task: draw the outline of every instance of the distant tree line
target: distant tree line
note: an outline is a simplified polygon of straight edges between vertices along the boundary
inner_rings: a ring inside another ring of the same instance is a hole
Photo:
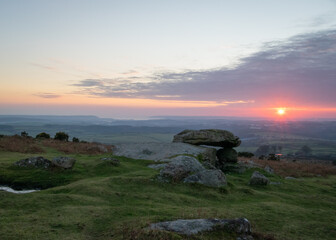
[[[63,132],[57,132],[54,137],[55,140],[63,141],[68,142],[69,140],[69,135],[67,133]],[[35,138],[38,139],[51,139],[51,138],[50,134],[44,132],[40,132],[42,133],[37,134]],[[26,131],[24,131],[20,133],[21,137],[32,138]],[[76,142],[76,143],[80,142],[79,138],[75,137],[73,137],[72,140],[72,142]],[[85,141],[80,141],[83,142],[87,142]]]

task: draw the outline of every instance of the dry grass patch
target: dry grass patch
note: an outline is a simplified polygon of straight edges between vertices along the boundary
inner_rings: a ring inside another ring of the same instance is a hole
[[[283,160],[279,161],[263,160],[253,158],[253,159],[240,158],[239,161],[246,162],[252,160],[257,164],[261,165],[263,168],[267,165],[273,168],[276,174],[280,175],[284,177],[288,176],[297,177],[309,177],[321,175],[322,176],[332,175],[336,175],[336,167],[331,165],[319,163],[296,162],[290,162]]]
[[[15,136],[4,136],[0,138],[0,150],[3,151],[15,152],[26,153],[43,153],[45,152],[33,138],[27,137],[22,137],[18,135],[13,135]]]
[[[87,154],[92,155],[96,154],[111,153],[112,151],[112,145],[102,144],[98,143],[94,143],[84,142],[86,143],[81,142],[77,143],[78,142],[68,142],[57,140],[50,139],[46,139],[42,141],[42,144],[46,147],[50,147],[55,149],[61,152],[63,152],[67,154]]]

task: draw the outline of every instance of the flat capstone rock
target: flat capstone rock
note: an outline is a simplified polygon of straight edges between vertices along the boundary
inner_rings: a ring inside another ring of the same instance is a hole
[[[204,129],[202,130],[185,130],[181,132],[174,136],[173,142],[179,142],[186,143],[194,145],[205,145],[218,147],[229,148],[237,147],[241,144],[241,140],[231,132],[225,130],[215,129]]]

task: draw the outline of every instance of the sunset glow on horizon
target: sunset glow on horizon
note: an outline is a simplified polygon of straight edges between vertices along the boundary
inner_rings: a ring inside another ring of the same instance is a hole
[[[1,43],[0,68],[0,114],[95,115],[102,117],[118,117],[129,118],[172,115],[191,116],[226,116],[250,118],[265,118],[278,120],[323,118],[336,120],[336,65],[333,60],[336,55],[336,4],[329,0],[313,1],[263,1],[257,2],[212,0],[208,3],[201,1],[162,1],[146,0],[137,2],[100,0],[93,2],[85,0],[34,1],[1,1],[0,6]]]

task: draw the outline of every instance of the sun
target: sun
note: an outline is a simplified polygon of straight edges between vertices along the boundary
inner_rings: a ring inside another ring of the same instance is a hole
[[[285,109],[281,108],[277,110],[277,114],[280,115],[284,115],[285,113]]]

